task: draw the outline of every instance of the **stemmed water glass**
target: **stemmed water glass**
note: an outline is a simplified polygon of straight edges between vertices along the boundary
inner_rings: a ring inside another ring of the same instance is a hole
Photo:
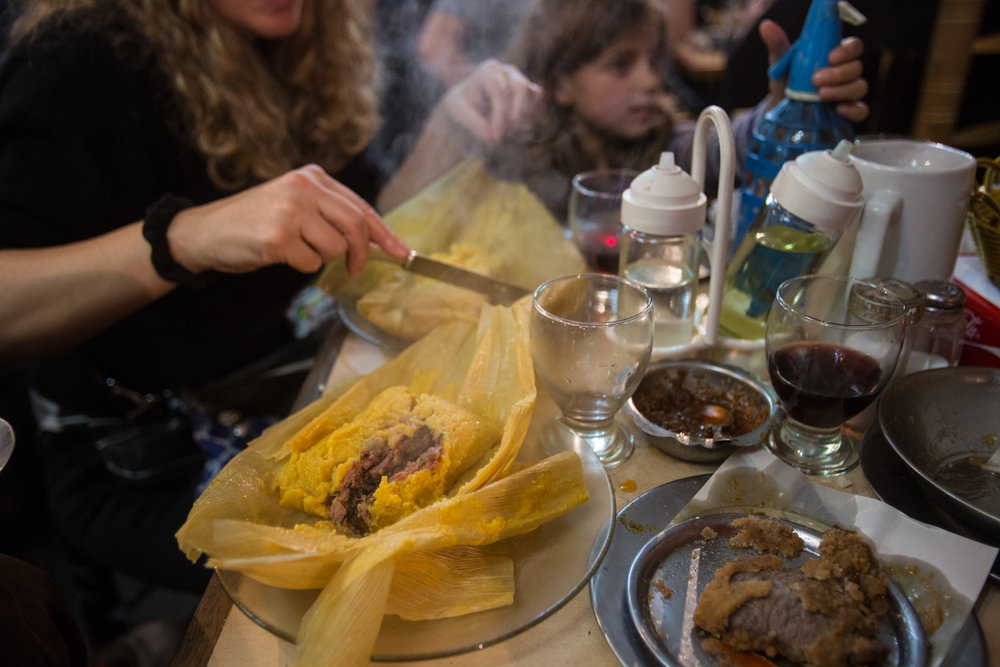
[[[786,414],[779,428],[772,432],[766,446],[781,459],[806,473],[827,476],[845,473],[857,465],[859,442],[843,425],[873,402],[891,378],[898,359],[904,334],[904,303],[893,292],[870,281],[845,276],[807,275],[788,280],[781,284],[768,315],[765,340],[767,365],[771,382]]]
[[[651,354],[653,334],[652,299],[643,287],[620,276],[608,274],[583,274],[555,278],[540,285],[534,293],[530,330],[531,346],[536,376],[562,412],[561,423],[571,437],[582,441],[591,447],[606,467],[616,466],[628,459],[634,448],[631,432],[615,422],[616,413],[635,390],[646,370]]]

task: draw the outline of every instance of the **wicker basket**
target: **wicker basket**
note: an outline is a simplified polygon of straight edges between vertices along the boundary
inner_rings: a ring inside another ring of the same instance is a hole
[[[1000,157],[994,159],[978,158],[978,166],[982,173],[982,178],[973,194],[968,217],[969,226],[979,254],[984,264],[989,279],[1000,288],[1000,187],[995,183],[1000,174]]]

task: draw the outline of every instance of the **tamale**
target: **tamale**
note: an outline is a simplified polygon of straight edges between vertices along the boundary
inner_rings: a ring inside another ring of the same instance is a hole
[[[439,560],[440,570],[420,565],[421,555],[448,552],[459,546],[489,545],[524,533],[567,512],[588,499],[581,461],[572,451],[512,471],[530,422],[536,396],[528,338],[530,299],[507,307],[485,306],[477,323],[453,322],[441,325],[384,365],[348,386],[338,386],[309,406],[266,431],[222,470],[197,501],[176,537],[191,561],[206,556],[205,565],[240,572],[265,584],[289,589],[324,589],[298,636],[302,664],[366,664],[387,607],[410,618],[438,618],[494,606],[510,599],[514,583],[501,555],[491,554],[480,562]],[[332,522],[297,507],[282,506],[275,483],[285,465],[296,454],[303,454],[368,410],[374,401],[392,388],[401,395],[429,395],[475,418],[490,436],[486,451],[453,481],[443,497],[361,538],[336,532]],[[462,586],[442,587],[443,582],[460,582]]]
[[[551,277],[585,271],[588,266],[574,244],[565,234],[561,224],[526,186],[493,178],[478,159],[468,158],[423,191],[385,216],[386,224],[411,248],[439,259],[531,289]],[[444,321],[474,321],[486,300],[483,296],[446,283],[412,276],[385,262],[369,262],[361,276],[349,277],[342,259],[327,265],[317,285],[337,298],[355,302],[358,313],[389,334],[413,341]]]
[[[449,283],[418,276],[404,271],[398,271],[362,296],[356,303],[358,313],[384,331],[411,340],[421,337],[443,322],[454,321],[477,321],[482,307],[488,301],[486,296]],[[466,242],[452,245],[447,251],[431,253],[431,257],[453,265],[494,276],[497,270],[491,268],[482,249]]]
[[[428,394],[414,395],[406,387],[391,387],[380,394],[354,419],[302,452],[294,452],[276,478],[281,504],[331,518],[339,528],[350,534],[362,535],[385,526],[442,497],[463,472],[480,459],[499,434],[469,412],[441,398]]]
[[[401,556],[449,544],[488,544],[527,532],[586,500],[587,494],[582,478],[582,465],[576,453],[564,452],[471,493],[435,503],[370,536],[370,546],[342,566],[326,586],[300,627],[298,642],[301,648],[300,665],[366,665],[385,606],[384,571],[388,562]],[[358,605],[359,590],[382,596],[373,604]],[[367,652],[357,650],[359,641],[370,641]]]

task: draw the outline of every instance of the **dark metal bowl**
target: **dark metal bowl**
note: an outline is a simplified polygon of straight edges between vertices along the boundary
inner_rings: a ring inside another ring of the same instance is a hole
[[[1000,534],[1000,475],[988,471],[983,466],[1000,443],[1000,369],[981,367],[955,367],[923,371],[904,376],[890,385],[879,399],[877,409],[879,423],[886,438],[899,457],[909,466],[925,495],[956,520],[991,535]]]
[[[780,421],[781,410],[771,388],[743,369],[700,359],[666,360],[652,363],[639,386],[626,405],[625,410],[653,445],[662,451],[681,460],[703,463],[721,461],[740,448],[760,445],[771,429]],[[721,404],[729,410],[738,410],[737,419],[728,433],[705,435],[665,427],[640,408],[654,400],[670,401],[672,396],[683,392],[687,397],[704,395],[712,398],[711,404]]]

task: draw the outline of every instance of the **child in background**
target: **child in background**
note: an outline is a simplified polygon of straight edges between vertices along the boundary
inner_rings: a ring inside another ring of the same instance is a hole
[[[684,169],[690,169],[694,122],[676,123],[664,82],[668,71],[667,18],[662,0],[538,0],[510,51],[508,66],[489,61],[449,92],[432,116],[413,152],[379,196],[380,209],[387,210],[420,190],[471,151],[481,156],[496,176],[526,184],[560,220],[565,220],[572,176],[580,172],[604,167],[643,170],[656,163],[661,152],[671,149]],[[862,42],[850,37],[830,53],[831,67],[817,72],[814,79],[824,100],[839,101],[838,111],[853,122],[863,121],[869,108],[860,100],[867,92],[867,84],[861,77]],[[770,95],[753,109],[734,118],[738,169],[742,166],[754,125],[783,95],[783,82],[772,82]],[[774,60],[787,50],[790,40],[776,23],[764,20],[758,30]],[[718,150],[711,142],[707,154],[709,172],[717,171]],[[469,100],[478,101],[480,117],[468,117]],[[449,113],[452,99],[464,101],[460,113]]]

